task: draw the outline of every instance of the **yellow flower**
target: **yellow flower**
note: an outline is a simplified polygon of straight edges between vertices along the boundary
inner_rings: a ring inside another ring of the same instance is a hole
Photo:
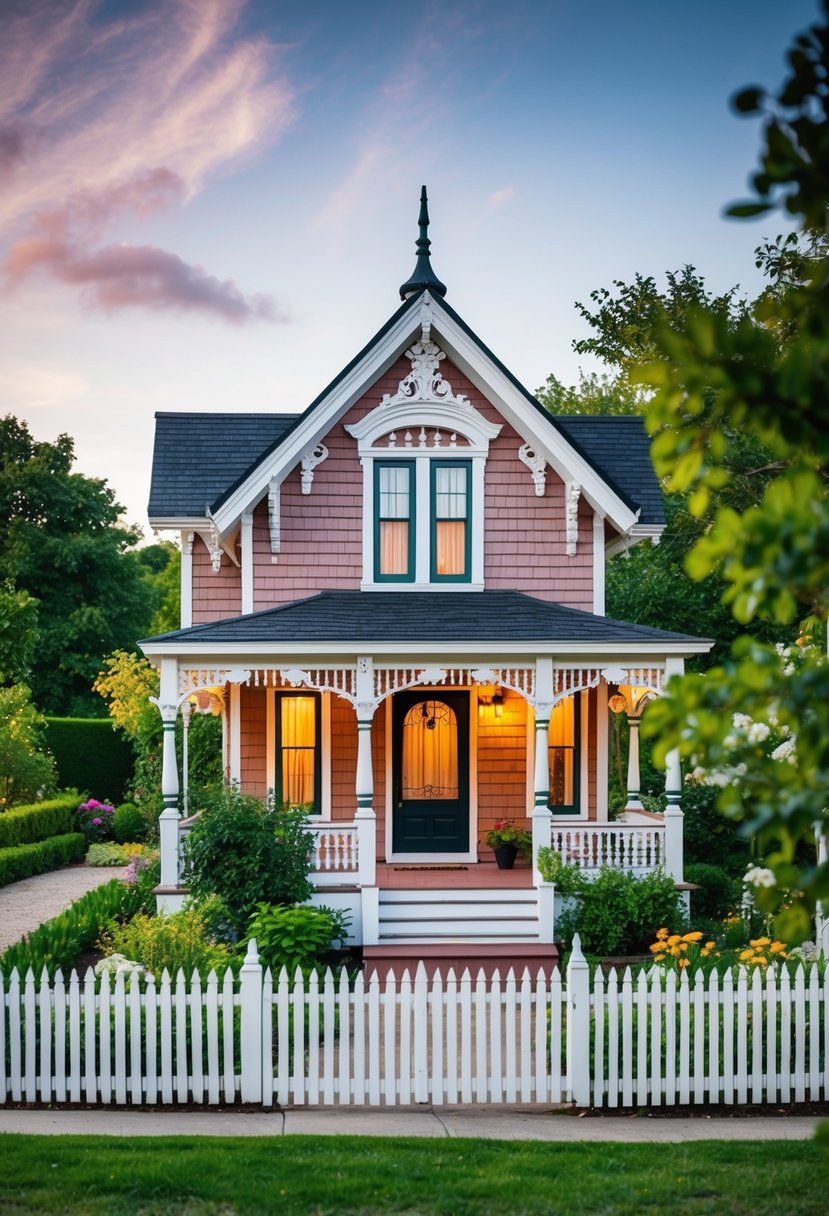
[[[784,954],[785,958],[785,944],[778,940],[776,940],[771,944],[770,949],[772,954]]]
[[[754,940],[750,940],[749,945],[755,947],[760,947],[767,946],[771,944],[771,940],[767,937],[763,937]]]
[[[681,935],[677,934],[673,934],[667,938],[667,944],[670,946],[674,946],[682,940]]]
[[[740,961],[747,961],[752,959],[754,955],[754,950],[751,948],[747,948],[740,952],[739,957],[738,955]]]
[[[703,938],[703,933],[700,931],[693,931],[684,935],[683,941],[691,943],[699,942]]]
[[[660,963],[664,962],[666,957],[665,954],[655,955],[655,962]]]
[[[681,968],[687,968],[690,964],[690,960],[686,958],[680,958],[677,965]]]
[[[657,940],[663,940],[668,937],[669,931],[666,927],[662,927],[657,931],[656,936]]]
[[[710,941],[705,943],[705,949],[710,952],[715,949],[716,945],[715,941]]]
[[[657,941],[649,947],[650,953],[656,953],[660,951],[664,950],[664,943],[661,941]]]

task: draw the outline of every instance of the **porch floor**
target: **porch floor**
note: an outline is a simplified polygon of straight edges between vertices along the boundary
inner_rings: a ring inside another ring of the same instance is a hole
[[[475,862],[457,863],[464,868],[456,868],[450,863],[437,863],[433,865],[412,863],[388,863],[378,861],[376,867],[376,885],[382,889],[440,888],[446,887],[468,889],[529,889],[533,887],[533,874],[531,866],[526,863],[519,863],[511,870],[499,869],[494,862]]]

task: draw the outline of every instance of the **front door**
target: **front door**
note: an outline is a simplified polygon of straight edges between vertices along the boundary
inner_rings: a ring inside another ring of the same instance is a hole
[[[469,693],[457,691],[435,692],[409,691],[395,695],[393,705],[393,821],[392,844],[394,853],[467,853],[469,846]]]

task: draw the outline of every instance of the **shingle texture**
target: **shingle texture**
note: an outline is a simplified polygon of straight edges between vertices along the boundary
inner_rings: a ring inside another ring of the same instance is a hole
[[[156,428],[151,487],[148,511],[150,519],[170,517],[203,517],[208,506],[256,461],[262,452],[283,435],[296,419],[296,414],[232,413],[180,413],[156,413]]]
[[[695,642],[700,640],[687,635],[621,622],[534,598],[516,591],[454,592],[389,592],[327,591],[282,607],[165,634],[151,640],[187,643],[346,642],[479,642],[546,641],[551,642],[622,643]]]
[[[650,459],[650,439],[644,428],[644,420],[638,416],[568,416],[555,415],[554,420],[559,429],[587,455],[592,464],[641,508],[640,524],[664,524],[663,496]]]

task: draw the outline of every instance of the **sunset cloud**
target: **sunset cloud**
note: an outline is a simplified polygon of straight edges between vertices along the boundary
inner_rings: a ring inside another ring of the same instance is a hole
[[[488,206],[492,208],[496,208],[502,205],[514,196],[514,187],[510,186],[506,186],[492,193],[487,200]]]
[[[125,216],[141,218],[185,202],[202,188],[209,177],[228,172],[277,137],[293,117],[291,89],[275,76],[275,46],[263,38],[244,37],[239,29],[244,0],[165,0],[109,18],[98,0],[78,0],[68,8],[58,0],[31,0],[0,17],[0,183],[0,232],[5,244],[3,264],[11,287],[37,271],[82,288],[86,300],[108,311],[137,306],[202,310],[232,321],[279,316],[274,303],[261,296],[245,296],[232,281],[221,281],[170,252],[151,246],[98,243]]]

